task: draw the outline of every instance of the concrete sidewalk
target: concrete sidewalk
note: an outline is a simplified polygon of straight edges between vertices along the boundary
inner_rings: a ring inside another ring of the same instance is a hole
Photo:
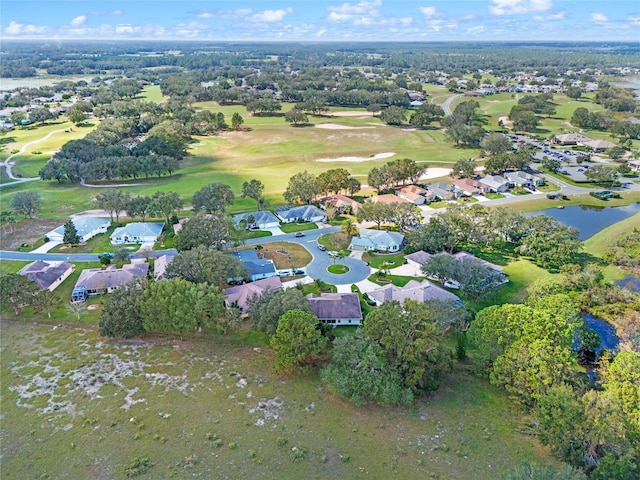
[[[46,253],[48,252],[55,247],[61,244],[62,244],[62,242],[54,241],[49,241],[44,244],[31,252],[32,253]]]

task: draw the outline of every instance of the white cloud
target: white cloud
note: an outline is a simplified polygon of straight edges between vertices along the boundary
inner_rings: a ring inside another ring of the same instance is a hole
[[[591,19],[596,23],[604,23],[608,22],[608,17],[601,13],[593,13],[591,14],[590,15]]]
[[[71,20],[70,25],[72,27],[77,28],[83,26],[86,20],[86,16],[85,15],[81,15],[76,17]]]
[[[327,31],[326,29],[322,29],[320,30],[316,33],[316,37],[322,37]]]
[[[115,10],[108,13],[111,15],[117,16],[122,15],[123,12],[120,10]]]
[[[216,15],[212,13],[208,12],[204,12],[197,15],[198,18],[205,19],[215,18]]]
[[[629,16],[628,19],[631,24],[632,25],[636,26],[640,26],[640,17]]]
[[[550,21],[554,21],[563,20],[565,17],[565,12],[562,11],[554,14],[544,15],[535,15],[533,18],[537,21],[544,21],[542,22]]]
[[[419,7],[420,12],[424,15],[427,19],[432,18],[436,15],[436,8],[432,6],[427,6],[429,7],[423,6],[425,7]]]
[[[339,6],[329,6],[328,9],[329,12],[337,14],[337,16],[349,16],[367,14],[372,14],[378,11],[377,8],[382,5],[382,0],[373,0],[371,1],[362,1],[356,4],[345,3]]]
[[[293,11],[290,7],[285,9],[271,10],[266,10],[262,12],[257,13],[252,16],[252,19],[257,22],[262,22],[266,23],[282,21],[287,14],[293,13]]]
[[[16,36],[37,34],[41,34],[46,32],[48,28],[45,26],[38,26],[31,24],[25,24],[13,21],[11,21],[8,26],[4,29],[3,34],[11,36]]]
[[[137,28],[130,24],[120,24],[115,27],[115,33],[120,34],[130,34],[135,32]]]
[[[489,10],[491,14],[498,15],[523,14],[533,12],[539,12],[546,11],[552,8],[552,0],[490,0]]]
[[[466,29],[466,32],[470,34],[479,34],[484,32],[485,31],[485,27],[480,25],[481,26],[477,26]]]

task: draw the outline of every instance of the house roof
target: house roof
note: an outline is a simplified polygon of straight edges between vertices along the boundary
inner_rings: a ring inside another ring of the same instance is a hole
[[[162,232],[165,223],[157,222],[158,223],[150,222],[134,222],[128,224],[123,227],[119,227],[115,229],[110,238],[112,239],[121,238],[125,236],[141,238],[142,237],[153,237],[157,238]]]
[[[404,193],[402,194],[411,193],[419,195],[425,195],[429,192],[427,190],[423,188],[416,185],[408,185],[403,187],[398,191]]]
[[[125,264],[120,270],[114,266],[110,266],[105,269],[86,269],[82,271],[76,283],[75,287],[84,287],[88,290],[96,290],[116,288],[129,283],[134,279],[146,276],[149,269],[149,263],[139,263]]]
[[[566,134],[557,135],[554,137],[556,142],[563,143],[567,144],[572,143],[591,141],[590,138],[578,133],[570,133]]]
[[[238,214],[233,216],[233,221],[237,224],[244,220],[246,222],[249,216],[254,216],[254,224],[260,224],[275,223],[279,224],[279,219],[270,211],[263,210],[261,211],[250,212]]]
[[[275,276],[275,277],[266,278],[249,283],[232,287],[225,290],[225,302],[228,307],[232,306],[234,303],[238,305],[243,312],[247,309],[247,302],[251,297],[260,295],[267,290],[283,289],[282,283],[279,277]]]
[[[499,272],[503,272],[503,269],[499,266],[479,258],[467,252],[461,251],[453,255],[453,257],[463,262],[467,260],[474,259],[481,262],[488,267],[494,270]]]
[[[381,230],[365,229],[361,229],[359,232],[359,236],[352,238],[351,245],[358,245],[369,246],[374,248],[378,245],[401,245],[404,240],[404,235],[401,233]]]
[[[421,265],[427,262],[432,256],[431,254],[421,250],[420,250],[413,253],[406,255],[405,256],[406,259],[417,263],[422,264]]]
[[[325,204],[329,203],[333,204],[337,209],[344,206],[351,206],[354,213],[363,205],[361,203],[346,196],[341,194],[335,194],[324,199]]]
[[[97,229],[104,227],[108,228],[111,224],[110,219],[98,217],[88,217],[82,216],[80,217],[72,217],[71,219],[76,229],[78,236],[83,237]],[[53,233],[59,235],[64,235],[64,224],[51,231],[48,235]]]
[[[154,276],[156,280],[164,276],[167,267],[174,259],[174,255],[163,255],[156,258],[154,262]]]
[[[408,201],[405,199],[392,194],[384,194],[382,195],[378,195],[371,197],[370,201],[377,202],[381,202],[389,204],[402,203],[404,203]]]
[[[461,303],[460,298],[448,291],[426,280],[421,282],[415,280],[411,280],[403,287],[398,287],[392,284],[387,285],[369,292],[368,295],[380,303],[395,300],[401,303],[409,299],[422,303],[429,300],[450,301]]]
[[[502,187],[509,183],[504,177],[497,175],[488,175],[479,180],[479,182],[493,188],[497,188]]]
[[[507,179],[512,180],[518,180],[533,181],[534,177],[533,176],[522,171],[517,171],[513,172],[506,172],[504,175]]]
[[[260,258],[254,248],[249,250],[243,250],[231,253],[229,254],[236,257],[241,261],[243,265],[249,272],[251,276],[271,273],[275,274],[276,270],[274,263],[265,258]]]
[[[475,180],[468,178],[463,178],[461,179],[454,179],[452,182],[454,185],[470,193],[476,193],[481,191],[487,187]]]
[[[313,310],[314,315],[321,320],[356,319],[362,320],[362,312],[358,295],[357,293],[323,293],[322,295],[310,294],[306,297],[309,301]]]
[[[614,143],[604,140],[588,140],[590,141],[586,141],[580,142],[584,145],[591,148],[596,149],[607,149],[612,148],[616,146]]]
[[[276,215],[283,219],[308,219],[318,217],[324,217],[325,215],[323,211],[318,208],[312,205],[294,206],[288,205],[286,206],[277,207],[275,210]]]
[[[32,281],[36,282],[40,290],[44,290],[47,289],[69,270],[74,268],[73,265],[65,261],[47,262],[41,261],[33,262],[23,267],[18,273]]]

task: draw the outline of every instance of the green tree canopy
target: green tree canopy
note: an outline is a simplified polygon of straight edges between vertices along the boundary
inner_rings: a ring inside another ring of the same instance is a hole
[[[172,261],[167,267],[165,274],[167,278],[180,278],[188,281],[192,283],[206,283],[222,287],[226,285],[227,279],[232,278],[234,279],[246,277],[248,273],[238,258],[224,253],[212,247],[207,247],[203,245],[199,245],[192,249],[183,251],[178,255],[174,256]]]
[[[318,327],[319,320],[312,314],[299,309],[294,309],[288,311],[280,317],[275,335],[271,339],[270,343],[275,352],[274,369],[277,373],[294,372],[298,371],[304,373],[316,364],[325,352],[327,347],[326,339],[322,335],[321,331]]]

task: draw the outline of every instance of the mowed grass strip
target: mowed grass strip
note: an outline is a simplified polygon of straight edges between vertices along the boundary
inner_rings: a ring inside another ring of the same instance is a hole
[[[277,377],[271,373],[272,354],[268,347],[245,346],[229,337],[200,336],[181,341],[169,339],[129,342],[100,341],[94,328],[63,326],[53,330],[50,325],[3,320],[0,342],[4,425],[0,445],[3,461],[3,475],[9,478],[125,478],[125,467],[138,458],[148,458],[151,466],[141,479],[176,477],[293,479],[350,478],[470,478],[488,480],[524,461],[548,462],[549,452],[538,445],[535,438],[518,433],[522,412],[507,401],[505,396],[486,382],[457,367],[437,393],[409,408],[355,407],[328,392],[316,377]],[[29,390],[34,396],[26,399],[21,393]]]

